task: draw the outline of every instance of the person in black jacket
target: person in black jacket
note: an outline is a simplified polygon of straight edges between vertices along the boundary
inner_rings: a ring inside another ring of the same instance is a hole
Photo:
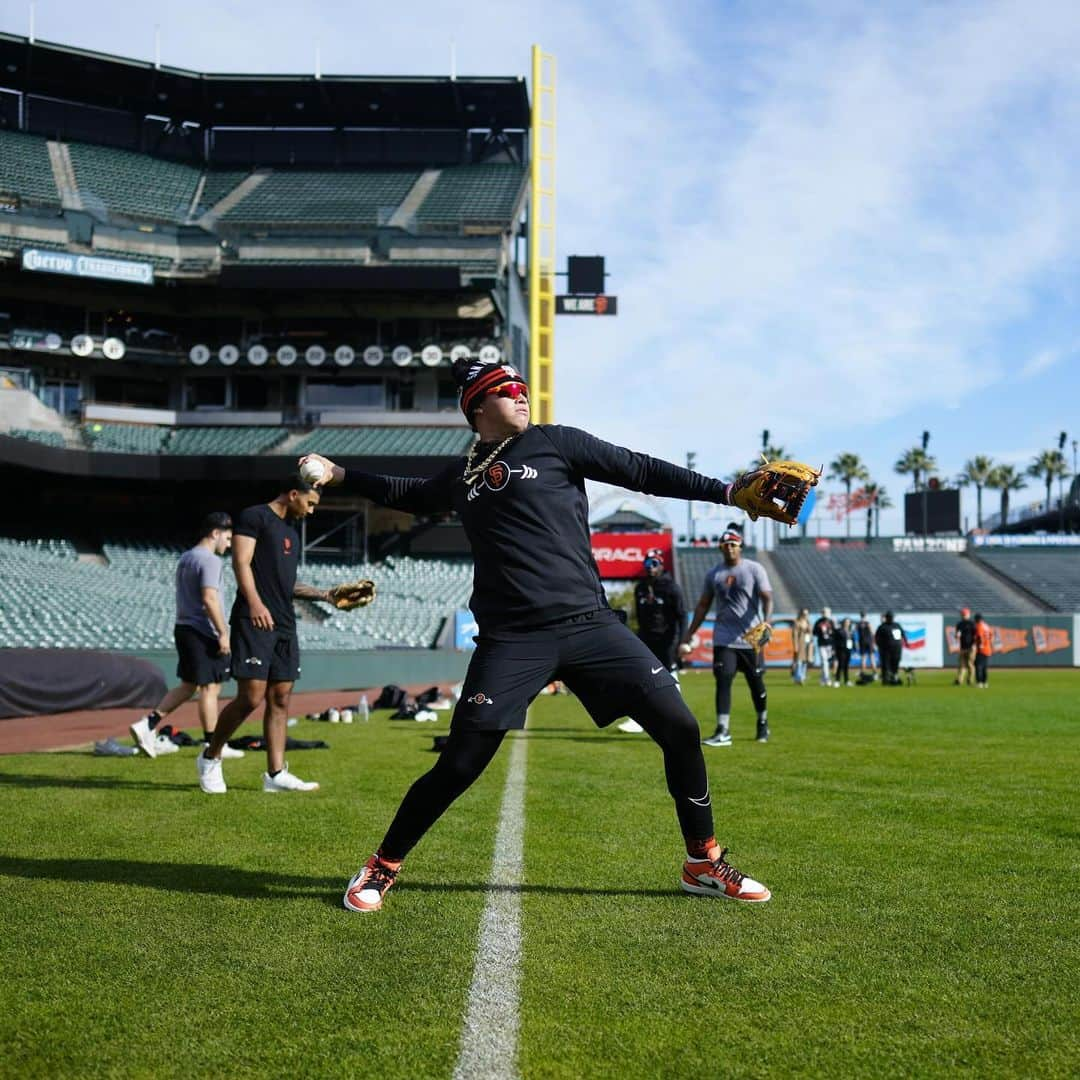
[[[348,883],[343,901],[346,909],[362,912],[378,910],[410,850],[491,761],[508,731],[524,727],[527,707],[544,686],[559,678],[576,694],[599,727],[627,714],[638,721],[663,752],[667,782],[686,845],[680,885],[690,893],[753,902],[769,900],[770,890],[732,867],[714,838],[710,791],[697,724],[667,666],[615,616],[608,605],[591,551],[586,478],[664,497],[730,503],[731,485],[602,441],[577,428],[530,424],[527,384],[512,366],[468,362],[455,365],[462,411],[479,438],[467,454],[428,479],[361,474],[349,478],[352,490],[381,504],[415,513],[457,512],[468,536],[474,560],[474,589],[470,604],[480,629],[445,747],[434,767],[411,786],[378,849]],[[321,463],[331,485],[345,480],[345,470],[319,455],[304,455]]]
[[[820,617],[814,623],[812,633],[817,645],[821,669],[820,684],[824,686],[838,685],[833,678],[834,644],[836,629],[836,625],[832,617],[831,608],[824,606]]]
[[[634,589],[635,611],[638,624],[638,636],[660,662],[664,663],[679,684],[677,648],[686,619],[685,602],[681,588],[665,570],[661,550],[650,550],[643,563],[645,577],[637,582]],[[619,730],[628,733],[643,733],[644,729],[631,717],[618,725]]]
[[[976,655],[976,628],[975,623],[971,618],[971,610],[965,607],[960,610],[960,619],[956,624],[954,630],[959,653],[957,676],[955,680],[955,685],[976,685],[976,673],[975,669]]]
[[[907,644],[906,635],[901,626],[895,622],[892,611],[887,611],[883,617],[883,621],[878,627],[875,633],[875,638],[880,660],[882,676],[882,685],[900,685],[898,674],[903,647]]]
[[[833,645],[836,662],[836,684],[844,686],[851,686],[849,669],[852,655],[856,645],[854,628],[850,618],[844,618],[834,632]]]

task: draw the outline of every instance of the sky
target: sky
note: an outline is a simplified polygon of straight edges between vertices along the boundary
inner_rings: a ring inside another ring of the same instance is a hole
[[[975,453],[1023,466],[1067,432],[1066,458],[1080,435],[1080,63],[1080,6],[1068,0],[905,3],[624,0],[619,4],[562,0],[387,4],[325,2],[276,8],[254,0],[37,0],[37,38],[151,60],[159,26],[162,63],[206,71],[312,72],[318,48],[323,74],[449,74],[453,52],[458,75],[530,75],[530,45],[538,42],[557,62],[557,247],[560,266],[567,254],[604,254],[620,313],[614,318],[561,317],[556,330],[556,420],[678,463],[692,450],[702,471],[723,477],[755,456],[763,430],[797,459],[826,465],[843,451],[856,452],[898,504],[909,481],[892,464],[927,431],[942,478],[953,478]],[[1,0],[0,28],[27,33],[30,4]],[[836,536],[845,526],[820,512],[810,530]],[[886,511],[881,532],[903,532],[899,511]],[[1012,505],[1038,500],[1043,485],[1034,479]],[[975,526],[975,493],[968,491],[962,513]],[[671,523],[685,532],[685,510],[670,504]],[[983,513],[997,509],[998,493],[986,492]]]

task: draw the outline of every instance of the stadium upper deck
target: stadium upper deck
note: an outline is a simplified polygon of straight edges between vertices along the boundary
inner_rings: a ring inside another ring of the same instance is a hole
[[[249,425],[297,435],[317,425],[443,426],[457,419],[449,365],[461,353],[525,363],[528,352],[526,278],[520,265],[530,107],[524,79],[212,75],[161,66],[0,34],[0,366],[5,384],[28,390],[68,424],[0,409],[0,430],[53,431],[41,441],[73,448],[96,442],[85,424]],[[143,440],[169,452],[200,438],[150,431]]]

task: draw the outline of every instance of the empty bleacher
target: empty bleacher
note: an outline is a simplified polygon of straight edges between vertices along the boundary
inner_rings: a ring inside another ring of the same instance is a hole
[[[328,172],[324,171],[299,170],[271,172],[263,182],[224,214],[221,220],[224,225],[295,226],[309,228],[313,225],[349,226],[378,224],[387,220],[408,193],[420,174],[418,170]]]
[[[168,161],[135,152],[90,144],[70,143],[68,148],[77,186],[84,203],[91,207],[96,199],[111,213],[180,223],[187,219],[201,173],[200,169],[180,163]]]
[[[53,175],[46,139],[40,136],[0,130],[0,192],[18,194],[23,200],[46,205],[60,205],[60,200]]]
[[[65,541],[18,541],[0,537],[0,647],[95,648],[122,650],[172,650],[175,609],[174,574],[179,548],[141,543],[106,543],[103,547],[106,563],[78,560],[74,547]],[[341,613],[325,604],[315,604],[323,617],[320,621],[298,621],[301,647],[334,650],[389,647],[431,647],[454,610],[467,604],[472,578],[470,559],[399,559],[375,565],[311,564],[301,568],[299,580],[322,587],[366,576],[376,580],[379,598],[371,607]],[[235,583],[227,559],[223,587],[226,615],[235,595]]]
[[[815,611],[828,604],[835,611],[953,611],[965,606],[990,614],[1035,614],[1042,610],[1040,605],[1003,583],[965,556],[941,552],[901,553],[890,551],[828,549],[823,551],[808,547],[781,547],[771,553],[774,566],[797,605]]]
[[[1080,549],[1025,550],[982,548],[971,553],[971,557],[1010,579],[1054,609],[1061,612],[1080,612]]]
[[[170,432],[162,447],[162,452],[171,455],[219,455],[223,456],[254,455],[265,453],[288,438],[288,430],[280,426],[222,427],[180,427]]]
[[[303,439],[293,450],[298,456],[308,452],[316,452],[332,457],[336,455],[399,456],[451,456],[465,453],[473,439],[472,431],[464,427],[440,428],[404,427],[322,428]]]
[[[523,167],[515,164],[492,163],[454,167],[444,169],[416,213],[416,224],[429,229],[456,231],[472,226],[486,226],[505,227],[510,220],[520,195],[525,175]]]
[[[87,446],[92,450],[101,452],[147,454],[156,454],[160,452],[170,429],[154,425],[91,422],[82,425],[82,435]]]
[[[198,207],[199,214],[209,210],[224,198],[244,181],[250,173],[246,171],[224,170],[210,170],[205,173],[205,182],[200,195]]]
[[[691,610],[702,592],[706,574],[722,560],[722,555],[717,547],[679,547],[676,552],[677,577],[688,606]]]
[[[62,433],[48,430],[38,430],[14,428],[6,432],[9,437],[20,438],[47,446],[59,448],[63,448],[66,444]]]

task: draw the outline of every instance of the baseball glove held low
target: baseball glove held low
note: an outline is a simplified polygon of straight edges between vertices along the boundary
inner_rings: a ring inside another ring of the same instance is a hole
[[[374,582],[368,579],[339,584],[328,590],[328,600],[337,609],[347,611],[369,604],[375,599],[376,591]]]
[[[756,650],[761,648],[771,640],[772,634],[772,627],[767,623],[761,622],[748,629],[742,636],[743,640],[753,647]]]
[[[731,485],[728,497],[730,503],[742,510],[754,521],[762,515],[792,526],[796,522],[811,489],[817,485],[823,471],[795,461],[765,461],[762,466],[744,474]]]

